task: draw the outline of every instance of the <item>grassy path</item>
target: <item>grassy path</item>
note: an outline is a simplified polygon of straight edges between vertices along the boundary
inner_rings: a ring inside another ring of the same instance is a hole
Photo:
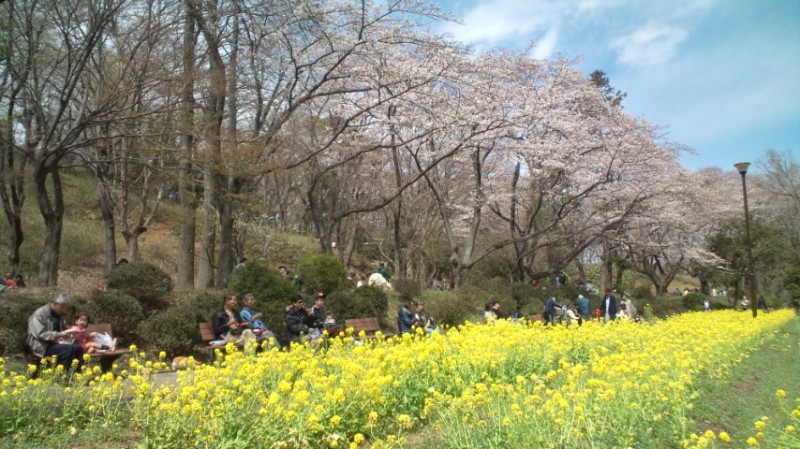
[[[732,447],[746,447],[745,440],[755,434],[754,422],[764,416],[768,416],[770,425],[782,428],[789,422],[777,407],[778,399],[775,394],[778,389],[784,390],[789,404],[794,404],[794,398],[800,398],[800,318],[795,318],[786,325],[778,335],[768,341],[737,366],[733,368],[727,381],[705,382],[698,385],[704,393],[697,401],[687,428],[691,432],[701,433],[707,429],[728,432],[733,440]]]

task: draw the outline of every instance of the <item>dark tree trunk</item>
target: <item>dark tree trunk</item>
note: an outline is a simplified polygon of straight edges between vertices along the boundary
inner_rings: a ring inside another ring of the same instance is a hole
[[[180,207],[179,231],[180,239],[178,251],[176,289],[192,289],[194,284],[196,221],[195,215],[196,209],[196,200],[194,192],[194,180],[192,174],[193,143],[194,113],[193,80],[196,39],[194,19],[188,8],[184,18],[183,43],[183,72],[181,123],[182,129],[178,139],[181,153],[178,170],[178,191]]]
[[[182,158],[179,167],[179,175],[178,179],[180,210],[178,259],[176,289],[191,289],[194,284],[194,270],[196,223],[195,215],[196,207],[191,169],[191,163],[188,158]],[[183,144],[191,148],[191,136],[185,135],[183,139],[189,143]]]
[[[232,174],[227,180],[228,185],[227,190],[230,196],[220,201],[220,234],[219,249],[217,265],[217,276],[216,285],[220,287],[226,286],[228,277],[233,270],[234,264],[234,223],[235,225],[234,211],[235,199],[241,191],[243,181]]]
[[[13,272],[17,271],[20,261],[20,248],[24,240],[24,234],[21,215],[25,199],[24,181],[25,177],[25,157],[17,161],[15,154],[14,133],[12,127],[8,126],[12,121],[16,93],[12,92],[11,96],[8,100],[9,105],[7,114],[0,138],[0,198],[9,227],[7,259]],[[30,120],[25,120],[26,136],[33,136]],[[25,144],[30,147],[31,141]]]
[[[96,181],[99,205],[100,210],[103,221],[105,244],[105,260],[106,270],[110,270],[116,263],[117,259],[117,255],[115,237],[115,223],[113,211],[110,204],[111,200],[110,193],[107,180],[101,168],[93,164],[89,164]]]
[[[607,240],[603,243],[603,252],[601,272],[601,290],[612,287],[611,283],[613,278],[613,260],[611,247]]]
[[[46,286],[57,286],[57,281],[64,212],[63,192],[58,169],[38,165],[34,172],[34,179],[37,191],[36,195],[40,211],[45,223],[46,228],[39,268],[39,282]],[[52,181],[52,202],[47,187],[47,182],[48,176]]]

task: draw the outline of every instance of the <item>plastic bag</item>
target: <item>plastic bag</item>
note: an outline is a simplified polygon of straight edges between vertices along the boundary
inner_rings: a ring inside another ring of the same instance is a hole
[[[110,346],[112,345],[112,338],[108,333],[102,332],[103,333],[99,333],[95,334],[92,338],[92,341],[101,345],[105,345]]]

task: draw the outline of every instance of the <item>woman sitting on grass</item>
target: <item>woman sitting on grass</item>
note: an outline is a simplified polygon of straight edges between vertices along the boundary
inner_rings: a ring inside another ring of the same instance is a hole
[[[72,337],[75,343],[79,345],[83,349],[84,353],[91,353],[98,350],[105,351],[114,351],[116,348],[117,339],[115,338],[111,341],[110,345],[99,343],[92,340],[99,336],[98,332],[93,332],[87,335],[85,330],[88,326],[90,318],[88,312],[79,312],[74,318],[73,325],[68,328],[68,330],[73,330]]]

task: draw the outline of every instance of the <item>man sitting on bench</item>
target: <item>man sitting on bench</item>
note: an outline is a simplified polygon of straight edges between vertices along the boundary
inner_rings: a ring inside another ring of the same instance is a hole
[[[252,330],[248,329],[248,324],[242,321],[239,311],[235,308],[238,300],[234,294],[226,294],[223,299],[223,306],[214,313],[211,321],[215,336],[218,339],[226,342],[231,342],[240,347],[245,347],[248,342],[256,338]]]
[[[280,348],[280,346],[274,334],[267,328],[262,319],[263,314],[254,310],[255,300],[253,293],[246,293],[242,298],[243,307],[240,312],[240,317],[243,323],[247,323],[256,336],[259,342],[264,341],[268,341],[270,345]]]
[[[68,309],[71,298],[66,294],[60,293],[47,304],[37,309],[30,317],[28,321],[28,331],[27,342],[35,356],[41,359],[55,355],[57,363],[62,366],[65,374],[69,374],[72,366],[73,360],[77,360],[77,367],[79,371],[83,361],[83,349],[71,339],[71,335],[75,330],[69,330],[64,317]]]

